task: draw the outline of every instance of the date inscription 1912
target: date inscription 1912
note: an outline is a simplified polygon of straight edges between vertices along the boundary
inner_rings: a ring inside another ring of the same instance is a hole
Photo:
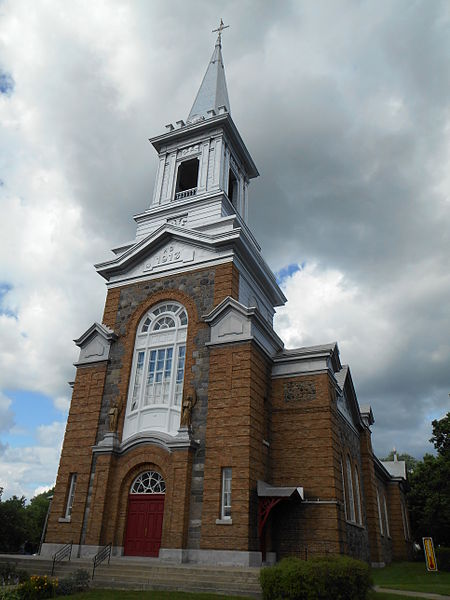
[[[174,245],[169,245],[171,246],[166,247],[163,251],[154,257],[154,266],[157,266],[177,261],[181,259],[181,251],[176,249]]]

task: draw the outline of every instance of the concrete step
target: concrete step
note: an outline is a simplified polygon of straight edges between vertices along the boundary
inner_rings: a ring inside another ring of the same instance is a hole
[[[252,568],[228,567],[183,564],[178,566],[160,562],[156,559],[121,559],[114,556],[109,564],[101,564],[96,570],[92,586],[98,589],[107,588],[137,590],[146,590],[183,591],[217,593],[233,596],[237,595],[257,598],[261,598],[261,591],[259,583],[259,569]],[[0,564],[9,563],[16,564],[18,568],[27,570],[31,574],[43,575],[51,573],[52,565],[52,560],[35,557],[12,555],[0,555]],[[56,565],[54,575],[59,578],[67,577],[71,573],[78,569],[86,569],[91,575],[93,564],[92,559],[72,558],[70,561],[66,560]]]

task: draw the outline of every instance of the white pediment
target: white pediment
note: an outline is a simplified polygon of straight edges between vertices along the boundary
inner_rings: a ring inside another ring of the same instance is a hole
[[[80,353],[77,365],[93,363],[106,360],[108,359],[111,344],[117,337],[112,330],[101,324],[95,323],[79,338],[75,340],[76,345],[80,347]]]
[[[166,224],[163,228],[137,243],[118,258],[96,266],[99,272],[112,283],[116,283],[143,278],[151,278],[173,271],[195,268],[233,256],[233,251],[230,240],[240,236],[238,230],[224,233],[219,236],[190,231],[182,231],[182,228]]]
[[[195,268],[209,262],[216,260],[231,254],[226,250],[217,250],[213,248],[199,246],[175,239],[174,239],[158,247],[153,251],[149,251],[141,255],[141,259],[124,269],[118,274],[113,275],[110,280],[112,282],[156,276],[180,269],[186,270],[191,267]]]

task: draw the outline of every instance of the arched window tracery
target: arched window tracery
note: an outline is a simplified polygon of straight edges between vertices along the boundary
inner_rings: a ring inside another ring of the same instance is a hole
[[[179,427],[186,352],[186,342],[188,318],[185,308],[177,302],[162,302],[150,309],[142,318],[137,329],[123,436],[123,440],[140,432],[151,431],[164,432],[175,436]]]
[[[166,489],[165,482],[161,474],[155,471],[147,471],[139,474],[134,480],[130,489],[130,494],[165,494]]]

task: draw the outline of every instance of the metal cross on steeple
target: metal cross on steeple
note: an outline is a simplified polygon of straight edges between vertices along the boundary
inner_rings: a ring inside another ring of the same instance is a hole
[[[218,32],[218,37],[216,43],[216,45],[221,45],[221,37],[223,29],[228,28],[230,27],[227,25],[225,26],[222,19],[221,19],[219,27],[216,29],[212,30],[212,32]]]

